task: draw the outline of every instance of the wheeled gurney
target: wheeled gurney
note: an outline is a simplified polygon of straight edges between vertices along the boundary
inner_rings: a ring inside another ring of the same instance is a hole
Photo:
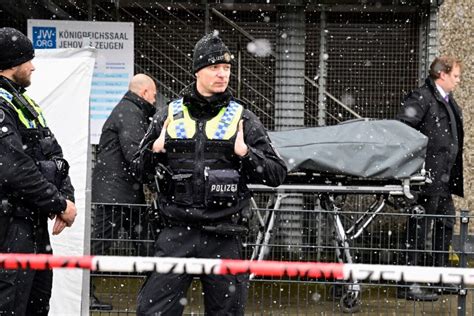
[[[270,133],[270,138],[287,165],[289,172],[286,182],[277,188],[272,188],[262,185],[250,185],[251,190],[256,193],[271,193],[263,216],[254,201],[259,228],[251,260],[263,260],[269,252],[269,244],[278,217],[276,211],[280,209],[283,200],[292,194],[310,193],[316,196],[322,208],[329,212],[335,237],[335,248],[338,262],[354,263],[350,248],[351,242],[360,236],[378,214],[382,212],[390,197],[401,199],[407,207],[417,213],[415,193],[420,187],[430,181],[423,168],[427,141],[425,136],[400,122],[387,120],[382,121],[360,120],[329,127],[320,127]],[[375,195],[375,199],[350,227],[344,227],[341,217],[341,210],[344,199],[339,199],[350,194]],[[360,285],[355,282],[349,285],[340,302],[342,312],[357,312],[360,307]]]

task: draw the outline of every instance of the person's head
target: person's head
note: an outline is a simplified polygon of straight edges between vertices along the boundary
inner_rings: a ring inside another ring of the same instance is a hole
[[[24,87],[28,87],[31,83],[31,76],[35,68],[31,60],[35,57],[33,46],[30,40],[21,32],[13,28],[4,27],[0,29],[0,75],[6,77]]]
[[[199,93],[204,96],[211,96],[215,94],[224,92],[227,88],[229,83],[232,56],[228,48],[219,37],[217,30],[202,37],[196,44],[193,53],[193,71],[196,77],[196,87]]]
[[[129,90],[131,91],[153,105],[155,104],[157,91],[156,86],[154,80],[150,77],[144,74],[136,74],[132,79],[129,84]]]
[[[432,79],[447,93],[449,93],[453,91],[459,83],[461,75],[462,65],[461,61],[453,57],[447,56],[442,56],[435,58],[430,67],[429,74]]]

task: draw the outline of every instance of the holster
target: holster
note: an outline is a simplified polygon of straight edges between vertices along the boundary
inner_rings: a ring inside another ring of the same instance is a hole
[[[172,178],[172,174],[171,170],[162,164],[161,163],[157,163],[155,167],[155,175],[154,175],[156,191],[159,194],[167,194],[169,190],[170,182],[171,176]]]

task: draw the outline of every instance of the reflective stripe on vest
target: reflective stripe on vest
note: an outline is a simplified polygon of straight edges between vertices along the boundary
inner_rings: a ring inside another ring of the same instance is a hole
[[[206,135],[208,139],[227,140],[231,138],[235,134],[236,134],[238,123],[240,119],[243,108],[242,106],[234,101],[230,101],[229,105],[226,107],[221,109],[218,115],[211,120],[206,124]]]
[[[37,118],[39,122],[42,127],[46,127],[47,126],[46,121],[43,115],[42,110],[30,97],[25,94],[22,95],[35,110],[38,114],[38,118]]]
[[[182,98],[169,103],[168,114],[169,122],[168,126],[167,131],[170,137],[174,139],[181,139],[192,138],[196,131],[195,122],[190,116],[187,108],[183,104],[183,100]]]
[[[228,140],[236,134],[238,125],[243,109],[241,105],[234,101],[230,101],[229,105],[222,108],[216,116],[210,120],[206,122],[206,126],[205,131],[207,139],[218,140]],[[188,108],[183,103],[183,99],[179,99],[169,103],[168,116],[170,119],[167,131],[170,137],[176,139],[181,139],[192,138],[196,131],[196,123],[189,114]]]
[[[0,97],[1,97],[9,103],[14,109],[17,113],[20,120],[25,127],[30,128],[37,128],[36,123],[34,120],[30,120],[24,115],[23,111],[22,111],[15,106],[12,101],[13,99],[13,95],[9,92],[6,90],[2,88],[0,88]],[[42,127],[46,127],[46,122],[42,114],[42,112],[40,108],[25,94],[23,94],[23,96],[27,101],[34,109],[38,114],[38,121]]]

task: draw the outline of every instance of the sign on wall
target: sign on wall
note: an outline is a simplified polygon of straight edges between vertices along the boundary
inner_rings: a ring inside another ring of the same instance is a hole
[[[134,24],[129,22],[99,22],[77,21],[44,20],[29,19],[28,24],[28,36],[32,41],[35,49],[72,48],[80,48],[93,47],[97,49],[98,53],[94,69],[90,100],[90,131],[91,143],[96,145],[99,141],[102,127],[113,107],[117,104],[128,89],[128,84],[134,73]]]

